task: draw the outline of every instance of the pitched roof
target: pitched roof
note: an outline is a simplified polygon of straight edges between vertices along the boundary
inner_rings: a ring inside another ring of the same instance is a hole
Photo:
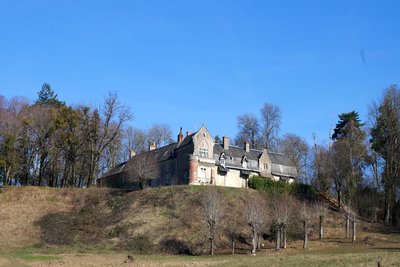
[[[272,164],[271,169],[272,174],[280,175],[284,176],[295,177],[297,176],[297,171],[290,159],[286,155],[277,152],[267,151],[267,152]],[[250,160],[258,161],[263,152],[262,150],[257,150],[251,149],[247,153],[244,148],[235,146],[229,146],[229,150],[224,150],[222,144],[214,144],[214,154],[220,155],[223,151],[226,157],[232,157],[238,159],[242,159],[246,155],[247,159]],[[240,162],[237,159],[236,162]],[[239,165],[236,167],[240,167]]]
[[[177,148],[183,147],[191,143],[193,139],[192,138],[195,133],[192,133],[184,138],[181,143],[178,142],[172,143],[163,147],[157,148],[153,150],[147,151],[134,156],[133,158],[144,157],[150,157],[154,158],[157,162],[165,161],[173,158],[176,156],[174,152]],[[119,164],[114,167],[101,176],[103,177],[112,176],[124,172],[129,169],[132,162],[130,158],[129,160]]]
[[[230,157],[238,158],[242,158],[245,154],[249,160],[258,160],[259,157],[262,153],[262,151],[254,150],[250,150],[249,152],[245,152],[245,150],[243,148],[234,146],[229,146],[229,148],[228,150],[224,150],[222,144],[215,144],[214,147],[214,154],[222,154],[220,153],[224,152],[225,156]]]

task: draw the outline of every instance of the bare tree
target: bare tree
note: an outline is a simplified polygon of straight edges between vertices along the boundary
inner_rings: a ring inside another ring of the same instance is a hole
[[[172,136],[172,132],[170,126],[167,124],[154,124],[148,131],[147,136],[147,140],[149,144],[154,142],[156,146],[157,147],[164,146],[169,144],[173,141]]]
[[[89,163],[89,171],[87,185],[89,188],[95,178],[100,158],[105,149],[110,145],[119,134],[126,122],[132,119],[133,116],[128,108],[120,103],[116,94],[110,93],[104,100],[104,105],[99,113],[96,109],[92,111],[89,107],[83,107],[84,123],[86,129],[85,133],[87,142],[87,147],[90,154]]]
[[[384,192],[384,221],[386,225],[395,224],[394,211],[398,201],[397,200],[397,196],[400,185],[400,154],[397,152],[400,151],[400,142],[397,141],[400,139],[400,89],[395,85],[388,87],[384,92],[383,97],[379,104],[379,108],[375,108],[373,112],[373,126],[371,130],[371,137],[372,149],[378,153],[383,158],[383,166],[382,181]]]
[[[287,240],[286,236],[287,232],[291,219],[294,205],[294,201],[292,197],[285,195],[280,196],[275,196],[271,201],[271,213],[272,219],[276,228],[276,250],[280,250],[281,247],[286,248],[287,244],[286,245]]]
[[[307,250],[309,232],[310,233],[311,232],[314,225],[317,217],[318,217],[318,213],[316,211],[316,207],[312,204],[308,204],[310,203],[303,202],[300,211],[300,217],[303,224],[304,237],[303,248]]]
[[[316,212],[318,216],[319,220],[319,239],[321,239],[321,241],[324,237],[324,224],[326,209],[324,204],[321,201],[316,204]]]
[[[127,173],[129,181],[137,182],[141,190],[145,189],[147,181],[154,179],[159,178],[159,170],[158,163],[155,157],[155,154],[151,152],[146,152],[132,158],[128,163],[128,168]]]
[[[306,167],[308,166],[309,152],[309,147],[306,141],[300,137],[294,134],[286,134],[283,138],[281,142],[281,149],[283,153],[287,155],[294,164],[296,166],[297,172],[300,177],[304,177],[306,174]]]
[[[324,147],[316,144],[315,139],[315,134],[314,136],[313,159],[312,165],[314,178],[312,182],[316,188],[318,188],[321,193],[327,194],[329,191],[331,182],[330,178],[331,158],[330,151]]]
[[[127,157],[132,151],[139,154],[145,152],[147,149],[146,144],[147,146],[147,135],[145,131],[138,128],[128,127],[126,131],[124,136],[125,140],[126,152]]]
[[[223,199],[214,186],[206,189],[203,194],[201,200],[202,205],[204,212],[204,216],[207,224],[208,234],[208,238],[210,241],[210,255],[214,255],[215,251],[215,241],[220,220],[224,212],[223,205]]]
[[[252,148],[255,149],[259,148],[260,144],[259,140],[260,138],[260,127],[259,122],[255,115],[254,115],[250,113],[246,113],[237,117],[237,124],[239,131],[239,132],[235,140],[236,145],[241,146],[245,141],[249,141]]]
[[[231,241],[231,253],[234,254],[235,254],[235,242],[237,238],[237,233],[236,235],[237,227],[237,219],[236,214],[233,214],[233,217],[230,219],[229,224],[229,233]]]
[[[258,243],[258,239],[267,221],[267,213],[266,211],[267,207],[265,199],[260,196],[253,196],[248,198],[245,205],[245,210],[246,220],[251,230],[252,240],[252,253],[255,254],[257,247]]]
[[[265,148],[269,149],[274,146],[273,145],[276,140],[278,134],[280,129],[281,119],[281,113],[279,107],[269,103],[265,103],[261,110],[261,122],[262,134],[263,144]]]

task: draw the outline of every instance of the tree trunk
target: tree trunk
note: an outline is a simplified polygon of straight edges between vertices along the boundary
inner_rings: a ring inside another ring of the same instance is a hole
[[[345,229],[346,238],[349,238],[349,232],[350,222],[350,218],[349,214],[346,214],[346,218]]]
[[[40,160],[39,173],[38,182],[38,186],[41,186],[43,178],[44,172],[44,166],[45,156],[42,154],[41,153]]]
[[[260,250],[261,244],[260,245],[261,241],[261,237],[260,239],[261,234],[259,232],[257,235],[257,250]]]
[[[319,219],[320,219],[319,222],[319,239],[322,240],[323,238],[323,224],[324,216],[321,215]]]
[[[280,245],[281,247],[280,241],[281,231],[280,227],[277,228],[276,237],[276,250],[280,250]]]
[[[307,249],[308,239],[308,226],[306,221],[303,222],[304,232],[304,239],[303,248],[306,249]]]
[[[213,257],[215,249],[214,238],[210,238],[210,243],[211,241],[210,246],[210,253]]]
[[[232,234],[231,245],[232,250],[232,254],[235,254],[235,238],[234,234]]]
[[[3,183],[5,186],[10,184],[10,179],[11,167],[8,167],[6,166],[5,174],[4,183]]]
[[[341,203],[342,199],[341,201],[342,195],[341,197],[342,193],[341,190],[339,190],[337,191],[338,197],[337,195],[338,199],[338,208],[340,212],[341,207]]]
[[[391,211],[391,193],[389,189],[386,189],[385,198],[385,207],[384,211],[385,213],[384,223],[386,226],[390,225],[392,212]]]
[[[353,218],[352,223],[352,243],[354,244],[356,240],[356,222],[355,218]]]
[[[253,247],[252,250],[252,254],[255,254],[256,250],[257,242],[256,238],[257,240],[257,231],[256,233],[255,229],[253,229],[252,243]]]

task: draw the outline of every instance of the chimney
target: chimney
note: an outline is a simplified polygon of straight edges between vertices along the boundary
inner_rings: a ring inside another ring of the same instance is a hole
[[[225,136],[223,138],[223,149],[225,150],[229,150],[229,137]]]
[[[247,141],[245,141],[244,144],[244,148],[246,152],[249,152],[250,150],[250,143]]]
[[[155,150],[156,149],[156,145],[154,141],[151,143],[150,143],[149,147],[149,151]]]
[[[133,158],[136,154],[134,150],[130,150],[129,155],[129,159]]]
[[[186,136],[188,136],[192,134],[194,132],[190,131],[187,131],[186,134]]]
[[[180,127],[180,131],[177,137],[177,139],[178,143],[181,143],[183,139],[182,128],[183,127]]]

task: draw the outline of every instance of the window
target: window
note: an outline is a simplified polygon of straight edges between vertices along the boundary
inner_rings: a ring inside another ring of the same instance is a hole
[[[200,147],[199,149],[199,153],[200,157],[204,158],[208,158],[208,149],[206,148]]]
[[[225,156],[223,152],[220,157],[220,164],[221,166],[225,166],[226,161],[225,160]]]
[[[206,183],[206,172],[207,172],[206,168],[201,167],[200,170],[199,175],[198,179],[199,177],[199,182],[203,184],[204,183]]]
[[[268,164],[266,163],[264,163],[264,170],[268,170]]]
[[[243,168],[247,168],[248,164],[247,165],[248,161],[246,156],[245,155],[242,159],[242,166]]]

